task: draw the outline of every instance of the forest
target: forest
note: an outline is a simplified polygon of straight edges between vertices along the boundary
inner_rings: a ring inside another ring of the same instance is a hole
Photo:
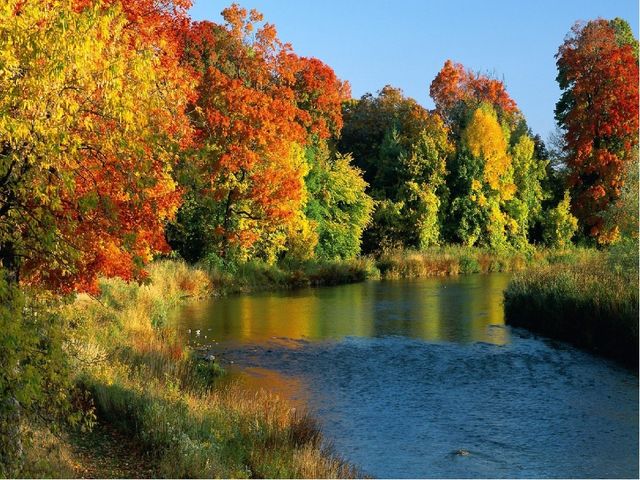
[[[157,476],[359,476],[355,468],[322,451],[312,418],[296,416],[265,398],[254,405],[243,392],[217,393],[211,379],[221,372],[183,347],[166,324],[168,310],[188,296],[195,298],[230,292],[360,281],[366,278],[525,270],[508,291],[505,308],[516,308],[520,295],[548,295],[547,309],[554,310],[558,291],[541,292],[553,284],[548,275],[567,275],[576,285],[564,284],[573,305],[590,292],[580,288],[583,269],[602,272],[593,282],[620,282],[616,298],[585,298],[614,318],[619,305],[624,311],[611,343],[633,331],[637,359],[638,175],[638,44],[627,21],[598,19],[574,24],[555,55],[561,94],[556,106],[557,133],[547,141],[533,131],[502,81],[448,59],[433,79],[423,79],[436,108],[430,111],[392,85],[353,99],[349,84],[319,59],[299,56],[260,13],[234,4],[222,10],[223,24],[189,19],[190,0],[5,0],[0,5],[0,476],[78,475],[61,467],[64,443],[58,435],[86,435],[98,421],[132,434],[141,449],[154,452]],[[220,448],[210,446],[206,431],[218,429]],[[155,425],[164,417],[176,422],[170,429]],[[198,419],[188,410],[210,409]],[[526,267],[541,263],[546,271]]]

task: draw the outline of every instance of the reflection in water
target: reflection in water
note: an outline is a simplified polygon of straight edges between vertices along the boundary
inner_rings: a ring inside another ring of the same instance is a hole
[[[431,341],[473,342],[478,341],[501,345],[509,341],[507,329],[489,327],[505,325],[501,303],[502,292],[508,281],[508,275],[496,275],[468,276],[457,279],[429,279],[414,281],[369,282],[333,288],[311,289],[293,292],[236,296],[190,305],[181,311],[178,321],[182,326],[192,330],[191,341],[202,344],[215,342],[244,343],[263,343],[277,338],[288,339],[337,339],[347,336],[372,337],[399,335]],[[198,337],[193,333],[196,329],[202,330]]]
[[[222,377],[222,381],[218,386],[223,387],[228,383],[238,384],[252,391],[266,390],[288,400],[291,406],[301,409],[305,409],[309,403],[308,390],[303,378],[299,377],[285,376],[275,370],[258,367],[247,367],[240,369],[229,369],[229,374]]]
[[[230,368],[230,381],[238,381],[250,390],[264,388],[310,409],[339,453],[375,477],[638,477],[638,377],[610,362],[556,342],[545,340],[504,326],[501,295],[509,276],[496,274],[408,281],[376,282],[295,292],[230,297],[188,306],[177,313],[175,322],[192,343],[209,345]],[[459,448],[470,452],[467,456],[454,455]]]

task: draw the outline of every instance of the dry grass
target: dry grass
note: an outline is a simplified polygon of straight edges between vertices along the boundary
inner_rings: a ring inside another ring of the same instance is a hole
[[[638,361],[638,270],[633,268],[624,271],[616,270],[605,253],[592,252],[580,254],[575,263],[565,264],[543,265],[530,269],[515,276],[505,292],[505,314],[508,323],[530,329],[551,337],[571,342],[579,346],[620,360],[637,369]]]
[[[553,264],[570,264],[575,263],[590,255],[589,250],[575,248],[563,250],[539,249],[530,248],[524,251],[494,251],[486,249],[451,245],[449,246],[432,248],[424,251],[396,250],[385,252],[378,259],[376,264],[383,278],[412,278],[436,276],[446,276],[462,274],[504,272],[518,272],[526,269],[530,266]]]
[[[101,298],[81,296],[66,311],[70,323],[76,326],[69,345],[77,364],[78,382],[92,393],[99,418],[132,436],[152,457],[157,475],[168,477],[285,477],[347,477],[357,475],[356,470],[323,448],[321,435],[316,423],[305,414],[295,410],[284,401],[266,392],[252,393],[236,385],[221,387],[215,385],[221,370],[216,365],[200,360],[184,347],[167,323],[168,312],[186,297],[198,297],[209,294],[212,289],[208,274],[178,262],[165,261],[151,265],[149,285],[138,285],[111,279],[103,281]]]

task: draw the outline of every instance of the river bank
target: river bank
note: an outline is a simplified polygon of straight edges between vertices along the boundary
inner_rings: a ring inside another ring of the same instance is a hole
[[[212,293],[219,296],[228,294],[346,284],[359,282],[370,279],[385,279],[416,278],[481,273],[504,273],[520,271],[534,265],[574,264],[591,255],[591,249],[575,248],[560,249],[530,248],[526,251],[506,250],[498,252],[489,249],[450,245],[421,251],[407,250],[394,250],[386,252],[377,257],[362,257],[350,260],[287,262],[271,265],[256,260],[245,263],[225,265],[200,263],[196,268],[205,272],[211,281]]]
[[[91,403],[100,422],[131,438],[145,456],[156,476],[177,478],[194,477],[221,477],[234,478],[257,477],[357,477],[357,470],[321,447],[321,433],[314,420],[270,394],[250,392],[237,387],[215,388],[214,384],[221,371],[217,363],[202,359],[183,345],[173,329],[166,324],[167,312],[187,299],[196,299],[211,295],[212,283],[204,272],[180,262],[160,261],[149,266],[149,284],[141,285],[116,279],[102,279],[100,297],[80,295],[63,312],[64,321],[70,326],[68,343],[69,355],[73,358],[76,383],[90,393]],[[28,476],[62,476],[83,467],[69,464],[71,445],[62,439],[54,439],[27,453],[24,474]],[[41,457],[37,465],[31,460]]]
[[[274,396],[264,393],[259,395],[236,387],[219,390],[213,385],[222,372],[217,363],[202,358],[194,351],[186,348],[168,323],[169,311],[186,301],[235,293],[359,282],[370,278],[409,278],[467,273],[520,270],[533,263],[557,264],[574,262],[586,253],[582,251],[534,251],[529,254],[498,255],[477,249],[451,247],[440,251],[391,253],[376,260],[367,258],[350,261],[271,266],[255,262],[226,269],[187,266],[184,262],[163,260],[149,266],[149,282],[143,285],[112,279],[102,279],[100,296],[79,295],[61,311],[69,333],[68,347],[78,385],[89,393],[99,420],[135,441],[158,476],[173,477],[349,477],[358,475],[358,470],[322,448],[322,437],[316,421]],[[46,450],[52,453],[28,476],[53,476],[69,470],[59,452],[69,447],[53,440]]]
[[[569,342],[581,348],[618,360],[634,370],[638,371],[638,270],[633,268],[620,269],[611,264],[608,253],[593,253],[576,263],[550,266],[541,266],[516,274],[505,291],[504,302],[506,322],[514,327],[522,327],[549,337]]]

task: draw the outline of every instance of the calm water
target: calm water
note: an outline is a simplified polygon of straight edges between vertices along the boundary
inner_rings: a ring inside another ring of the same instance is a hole
[[[613,363],[504,325],[501,300],[509,276],[497,274],[446,279],[374,282],[330,288],[230,297],[191,305],[181,310],[176,321],[191,345],[209,345],[231,369],[234,378],[252,388],[267,388],[310,410],[321,423],[326,437],[340,454],[361,467],[369,475],[387,477],[638,477],[638,377]],[[468,451],[470,455],[455,455],[460,448]]]

